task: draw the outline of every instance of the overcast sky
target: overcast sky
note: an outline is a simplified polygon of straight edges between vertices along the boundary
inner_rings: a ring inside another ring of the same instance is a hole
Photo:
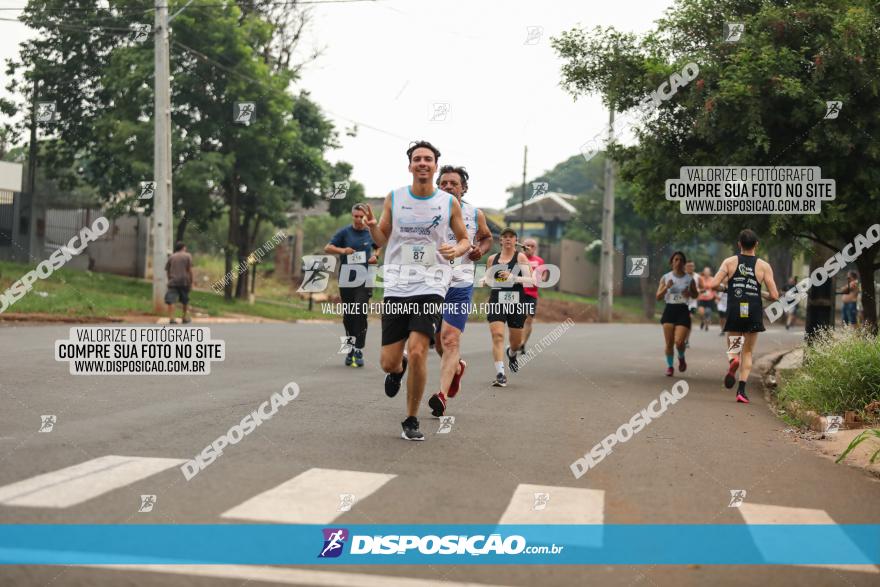
[[[367,196],[378,196],[410,181],[405,153],[410,140],[427,139],[442,151],[441,163],[465,165],[471,174],[469,198],[477,206],[500,207],[507,201],[506,187],[521,183],[523,146],[528,145],[528,177],[533,177],[580,151],[579,147],[602,129],[608,117],[596,95],[575,100],[560,88],[560,60],[550,45],[550,38],[573,27],[613,26],[623,31],[646,32],[671,4],[671,0],[623,0],[595,3],[560,0],[527,1],[523,0],[392,0],[375,2],[337,3],[313,6],[313,23],[304,47],[325,46],[323,57],[306,69],[299,87],[309,90],[341,130],[352,125],[352,120],[361,123],[357,137],[341,136],[342,148],[328,154],[331,161],[346,160],[354,165],[353,178],[365,184]],[[19,43],[34,33],[18,22],[0,21],[0,56],[4,60],[17,54]],[[25,0],[0,0],[0,7],[24,6]],[[13,18],[19,12],[3,10],[0,17]],[[0,72],[3,87],[7,84],[5,73]]]

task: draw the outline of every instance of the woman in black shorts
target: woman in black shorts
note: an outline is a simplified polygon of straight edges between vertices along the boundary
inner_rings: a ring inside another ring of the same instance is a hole
[[[666,376],[673,376],[673,346],[678,350],[679,371],[684,372],[687,367],[685,356],[685,346],[691,327],[691,318],[688,307],[689,300],[694,299],[699,295],[692,274],[685,272],[686,256],[682,251],[676,251],[671,255],[670,264],[672,270],[662,276],[655,299],[665,301],[665,307],[660,321],[662,325],[665,340]]]
[[[506,354],[512,372],[516,372],[518,368],[516,352],[511,356],[511,349],[519,349],[523,342],[523,330],[528,310],[523,297],[523,284],[530,285],[534,284],[528,259],[525,254],[516,250],[517,234],[512,228],[505,228],[501,233],[501,252],[488,258],[484,284],[492,286],[487,314],[493,345],[493,356],[496,376],[492,386],[503,387],[507,384],[502,353]],[[509,346],[504,351],[504,331],[505,323],[508,327]],[[506,266],[503,270],[500,266]]]

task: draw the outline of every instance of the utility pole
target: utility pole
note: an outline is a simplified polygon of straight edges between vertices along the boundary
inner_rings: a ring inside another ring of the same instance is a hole
[[[520,227],[519,238],[522,239],[525,237],[524,232],[525,207],[526,193],[527,156],[527,144],[524,148],[523,169],[522,179],[521,196]]]
[[[164,269],[167,257],[172,250],[171,149],[169,35],[168,0],[156,0],[155,9],[155,31],[154,146],[154,179],[156,183],[154,199],[152,241],[153,279],[153,311],[162,314],[165,310],[164,295],[167,289],[167,277]]]
[[[27,203],[25,208],[29,211],[28,227],[29,231],[26,241],[21,244],[27,247],[21,262],[28,263],[34,258],[40,259],[43,253],[42,246],[38,246],[39,242],[37,234],[39,221],[42,208],[38,205],[35,187],[36,170],[38,149],[37,140],[38,83],[37,74],[35,67],[32,94],[30,129],[30,139],[28,153],[28,165],[26,182],[27,188]]]
[[[604,191],[602,225],[602,245],[600,265],[600,270],[599,322],[610,322],[612,318],[613,297],[614,239],[614,172],[613,165],[606,146],[604,168]],[[608,137],[607,145],[611,146],[613,138],[614,110],[612,106],[610,110]]]

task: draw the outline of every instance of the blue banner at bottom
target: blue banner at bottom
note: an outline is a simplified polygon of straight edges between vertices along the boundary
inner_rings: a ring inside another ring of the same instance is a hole
[[[723,565],[880,564],[880,525],[359,525],[337,526],[303,525],[0,525],[0,564],[56,565],[81,564],[236,564],[269,565],[421,564],[608,565]]]

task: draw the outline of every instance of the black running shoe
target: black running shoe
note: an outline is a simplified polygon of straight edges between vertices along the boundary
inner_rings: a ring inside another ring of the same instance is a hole
[[[424,437],[423,433],[419,431],[419,424],[418,419],[412,416],[408,416],[401,424],[403,430],[400,436],[404,439],[412,441],[423,441]]]
[[[407,368],[408,361],[406,356],[403,356],[402,362],[403,370],[399,373],[395,374],[391,373],[386,374],[384,386],[385,386],[385,392],[388,397],[395,397],[399,391],[402,380]]]
[[[506,351],[509,366],[512,372],[517,372],[519,367],[517,359],[517,355],[515,352],[512,357],[510,354],[510,348],[508,347]]]
[[[506,387],[507,383],[507,377],[502,373],[496,374],[496,379],[491,384],[496,387]]]

